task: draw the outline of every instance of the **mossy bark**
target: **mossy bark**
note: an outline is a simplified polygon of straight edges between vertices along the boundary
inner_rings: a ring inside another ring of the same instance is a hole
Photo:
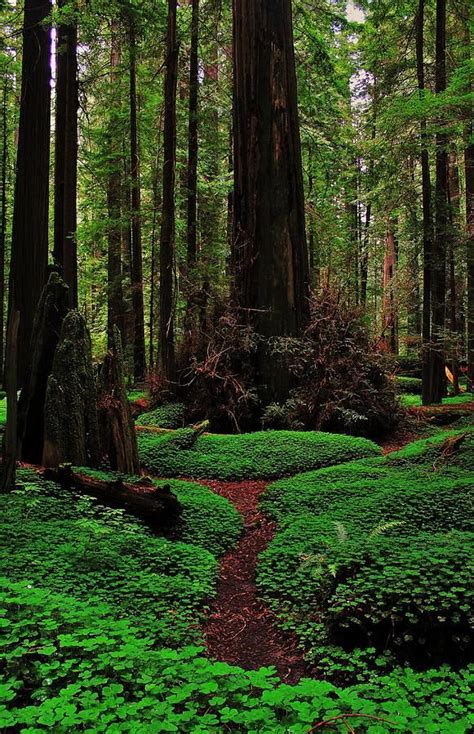
[[[18,405],[18,441],[20,458],[30,463],[39,464],[42,458],[44,439],[44,413],[47,383],[52,370],[54,356],[59,340],[62,325],[68,309],[69,289],[57,273],[52,273],[42,293],[35,316],[31,346],[30,366]]]
[[[99,383],[99,417],[101,433],[105,442],[104,447],[111,469],[130,475],[139,474],[139,467],[138,449],[134,423],[126,391],[123,374],[123,361],[120,334],[116,326],[113,331],[113,340],[109,351],[105,358],[101,371]]]
[[[90,337],[84,318],[76,311],[70,311],[64,320],[59,341],[54,358],[52,372],[48,380],[45,404],[45,431],[43,453],[43,465],[49,467],[56,467],[63,463],[70,463],[81,466],[98,466],[102,454],[100,445],[97,412],[97,395],[93,369]]]

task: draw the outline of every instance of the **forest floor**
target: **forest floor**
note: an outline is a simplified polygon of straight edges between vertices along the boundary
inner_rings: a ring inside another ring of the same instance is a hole
[[[276,524],[268,520],[259,510],[258,506],[260,497],[268,485],[267,481],[226,482],[206,481],[206,485],[231,502],[242,515],[244,520],[244,530],[238,545],[227,553],[221,561],[217,592],[204,628],[204,633],[209,653],[215,659],[233,664],[249,670],[257,670],[262,667],[275,666],[281,679],[286,683],[295,684],[308,672],[296,637],[283,635],[277,625],[273,614],[265,603],[259,600],[255,581],[258,557],[269,545],[275,534]]]

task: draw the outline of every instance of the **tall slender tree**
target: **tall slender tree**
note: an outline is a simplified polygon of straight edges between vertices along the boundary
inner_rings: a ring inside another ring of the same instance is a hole
[[[304,327],[309,311],[308,293],[309,273],[306,241],[301,151],[298,113],[291,1],[287,0],[233,0],[234,19],[233,42],[234,66],[234,192],[233,289],[235,301],[264,337],[298,335]],[[260,362],[263,382],[275,399],[285,394],[287,386],[285,377],[263,353]]]
[[[420,123],[420,137],[422,184],[423,232],[423,297],[422,320],[422,398],[424,404],[428,404],[432,401],[431,368],[431,292],[432,270],[433,228],[431,196],[431,183],[427,128],[426,121],[423,117]],[[424,35],[425,0],[419,0],[417,19],[416,44],[417,69],[418,87],[420,98],[423,99],[425,92]]]
[[[178,60],[179,48],[177,36],[177,0],[168,0],[167,44],[166,53],[164,135],[163,191],[162,202],[162,217],[160,239],[160,302],[159,325],[159,348],[160,366],[164,377],[171,386],[176,377],[174,334],[174,309],[175,247],[175,186],[176,164],[176,101]]]
[[[436,135],[436,180],[435,203],[435,231],[432,267],[432,328],[431,341],[432,345],[431,366],[432,371],[431,384],[431,402],[440,403],[445,394],[446,387],[444,343],[445,336],[446,296],[446,266],[448,215],[448,139],[445,120],[439,120]],[[435,90],[438,95],[446,90],[446,0],[437,0],[436,9],[436,57]]]
[[[108,338],[109,346],[113,341],[113,330],[116,325],[124,339],[124,310],[122,278],[121,235],[121,172],[122,162],[118,129],[121,103],[118,85],[121,56],[120,30],[118,21],[114,19],[111,24],[110,69],[110,112],[108,136],[109,156],[109,164],[107,188],[108,225]]]
[[[49,0],[25,0],[24,11],[21,97],[12,235],[10,278],[10,316],[19,311],[19,320],[17,370],[18,374],[17,387],[22,388],[28,368],[30,344],[36,306],[45,283],[48,259],[48,226],[51,76],[51,38],[47,20],[52,8]]]
[[[132,302],[134,317],[134,377],[137,382],[145,377],[146,366],[144,319],[143,277],[141,211],[140,162],[137,109],[137,52],[135,19],[130,12],[129,21],[130,85],[130,131],[131,187],[131,197],[132,215],[131,224],[132,246],[131,278],[132,292]]]
[[[70,308],[76,308],[78,300],[77,273],[77,245],[76,241],[77,219],[77,200],[78,112],[77,47],[77,23],[75,18],[61,19],[57,32],[57,68],[56,91],[54,212],[54,259],[61,268],[63,278],[69,288]],[[68,8],[68,0],[58,0],[59,9],[63,11]]]

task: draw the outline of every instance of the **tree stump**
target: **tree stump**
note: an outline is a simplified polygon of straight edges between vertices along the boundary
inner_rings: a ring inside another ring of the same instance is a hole
[[[45,430],[42,465],[55,468],[64,463],[69,463],[79,466],[98,466],[102,455],[100,443],[97,413],[97,394],[93,369],[90,337],[84,318],[76,311],[70,311],[64,320],[59,341],[54,358],[51,375],[48,380],[45,404]]]
[[[99,377],[99,398],[98,407],[100,428],[104,443],[103,447],[111,469],[129,475],[136,475],[140,471],[137,442],[134,423],[123,377],[123,361],[120,331],[114,326],[111,343],[111,347],[105,358]]]
[[[68,309],[68,289],[58,273],[53,272],[44,288],[37,308],[32,335],[30,365],[18,405],[18,434],[19,456],[29,463],[39,464],[42,458],[44,439],[44,422],[45,402],[48,379],[52,370],[54,356],[59,339],[62,325]]]

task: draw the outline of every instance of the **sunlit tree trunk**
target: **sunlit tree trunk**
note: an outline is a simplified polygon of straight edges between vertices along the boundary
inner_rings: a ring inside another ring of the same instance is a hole
[[[290,0],[234,0],[234,185],[233,289],[234,301],[264,337],[298,335],[304,327],[309,313],[308,291],[309,273],[305,229],[303,186],[291,5]],[[267,385],[270,398],[284,395],[287,386],[285,378],[266,355],[262,355],[260,366],[263,383]]]

